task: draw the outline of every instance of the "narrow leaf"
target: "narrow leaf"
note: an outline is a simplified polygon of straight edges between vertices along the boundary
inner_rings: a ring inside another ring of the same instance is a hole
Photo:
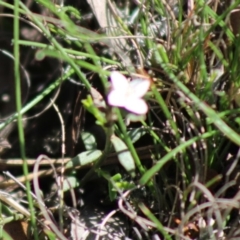
[[[85,146],[86,150],[92,150],[97,149],[97,143],[95,138],[94,135],[88,132],[82,132],[81,135],[81,137]]]
[[[129,131],[128,130],[128,134],[131,139],[132,143],[135,143],[136,142],[143,136],[148,132],[148,130],[143,128],[135,128],[137,129],[133,129]]]
[[[129,172],[132,176],[133,178],[135,175],[135,164],[134,160],[125,143],[119,138],[114,135],[111,137],[111,141],[113,145],[115,150],[118,154],[118,158],[120,163],[125,169],[125,170]]]
[[[71,168],[75,167],[82,166],[92,163],[99,159],[99,158],[102,154],[102,151],[98,150],[89,150],[91,151],[86,151],[82,153],[81,153],[76,156],[70,161],[66,164],[66,168]]]
[[[63,191],[65,192],[71,189],[75,188],[79,186],[79,182],[77,178],[74,176],[71,176],[67,177],[65,180],[64,178],[63,187]]]

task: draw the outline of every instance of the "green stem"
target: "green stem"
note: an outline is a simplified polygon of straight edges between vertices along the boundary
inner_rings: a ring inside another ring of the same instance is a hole
[[[14,64],[15,86],[16,103],[16,107],[18,115],[17,121],[18,125],[18,130],[20,147],[20,151],[21,157],[23,160],[23,168],[24,176],[27,178],[28,174],[28,166],[26,161],[25,148],[25,141],[23,127],[22,117],[21,110],[22,106],[21,101],[21,90],[20,69],[19,70],[20,62],[20,58],[19,53],[20,51],[18,42],[19,38],[19,0],[15,0],[14,3],[14,42],[15,40],[14,47],[14,60],[15,58]],[[30,193],[31,192],[30,183],[28,179],[27,179],[26,180],[26,191],[31,215],[30,218],[33,229],[34,235],[34,239],[37,240],[38,238],[38,234],[36,222],[34,209],[32,197]]]
[[[119,62],[103,57],[92,54],[87,53],[71,49],[63,48],[63,49],[67,54],[72,55],[68,57],[75,58],[77,59],[79,57],[87,58],[91,58],[93,60],[101,61],[106,63],[109,64],[115,65],[119,65]],[[19,44],[25,46],[35,47],[40,48],[43,50],[45,49],[54,50],[54,47],[50,45],[38,42],[35,42],[23,40],[19,40]],[[107,71],[102,70],[103,73],[106,73]]]
[[[143,167],[135,149],[131,140],[129,136],[128,135],[125,123],[124,122],[120,112],[119,109],[116,109],[117,116],[119,125],[125,141],[132,155],[136,165],[140,173],[143,174],[145,173],[145,171],[144,167]]]

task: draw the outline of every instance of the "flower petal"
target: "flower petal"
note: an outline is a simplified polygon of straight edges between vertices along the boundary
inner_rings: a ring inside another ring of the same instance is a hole
[[[131,81],[129,85],[130,85],[132,94],[134,94],[134,96],[139,98],[144,96],[147,92],[150,86],[150,81],[146,79],[135,79]]]
[[[148,110],[148,106],[144,100],[140,98],[128,98],[124,107],[129,111],[136,114],[141,115],[142,115],[146,114]]]
[[[126,77],[120,73],[116,71],[113,71],[111,74],[110,78],[112,83],[112,88],[118,90],[119,90],[125,93],[126,92],[127,92],[129,87],[129,83]]]
[[[112,106],[123,107],[126,105],[126,95],[121,92],[122,91],[117,90],[114,90],[110,91],[110,92],[107,97],[108,103],[108,104]]]

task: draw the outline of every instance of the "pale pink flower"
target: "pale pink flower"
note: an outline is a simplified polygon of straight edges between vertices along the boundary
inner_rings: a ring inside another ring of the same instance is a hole
[[[143,115],[147,113],[148,110],[148,106],[145,101],[145,100],[141,98],[146,94],[150,86],[150,81],[147,79],[135,79],[130,82],[120,73],[116,71],[112,72],[110,77],[112,85],[111,86],[111,90],[107,96],[108,104],[112,106],[125,108],[127,110],[131,112],[139,115]]]

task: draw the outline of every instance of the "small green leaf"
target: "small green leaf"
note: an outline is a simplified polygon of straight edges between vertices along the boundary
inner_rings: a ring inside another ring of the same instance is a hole
[[[40,61],[44,59],[46,55],[44,51],[42,50],[38,50],[35,55],[35,59],[39,61]]]
[[[144,128],[135,128],[137,129],[133,129],[129,131],[128,130],[128,134],[131,139],[132,143],[135,143],[136,142],[143,136],[148,132],[148,130]]]
[[[79,186],[79,182],[77,178],[74,176],[71,176],[67,177],[65,180],[64,178],[63,187],[63,191],[65,192],[71,189],[75,188]]]
[[[88,132],[82,132],[81,135],[81,137],[85,146],[86,150],[92,150],[97,149],[97,143],[95,138],[94,135]]]
[[[121,174],[118,173],[116,174],[115,175],[111,177],[111,181],[108,182],[108,187],[109,197],[112,202],[113,200],[117,199],[118,193],[117,195],[117,190],[114,188],[113,181],[116,185],[116,181],[117,182],[122,180],[122,178]]]
[[[82,153],[79,154],[72,159],[66,164],[66,168],[72,168],[80,166],[83,166],[94,162],[99,159],[99,158],[102,154],[102,151],[98,150],[89,150],[91,151],[86,151]]]
[[[106,118],[105,114],[98,109],[95,105],[91,96],[89,95],[88,94],[87,99],[82,100],[83,105],[86,109],[88,111],[96,118],[99,125],[104,125],[106,122]]]
[[[115,182],[118,181],[119,181],[123,178],[122,177],[120,173],[119,173],[115,174],[115,175],[111,177],[111,180]]]
[[[116,181],[115,186],[120,189],[125,191],[126,190],[133,189],[135,186],[136,185],[127,181],[123,181],[121,182],[117,182]]]
[[[133,189],[135,186],[136,185],[127,181],[123,181],[122,178],[121,174],[118,173],[113,176],[112,175],[110,182],[109,180],[108,185],[109,197],[111,201],[117,199],[118,193],[118,189],[122,190],[126,190]]]
[[[125,169],[125,170],[129,172],[132,176],[133,178],[135,175],[135,164],[134,160],[125,143],[119,138],[114,135],[111,137],[111,141],[113,145],[115,150],[118,154],[118,158],[120,163]]]

